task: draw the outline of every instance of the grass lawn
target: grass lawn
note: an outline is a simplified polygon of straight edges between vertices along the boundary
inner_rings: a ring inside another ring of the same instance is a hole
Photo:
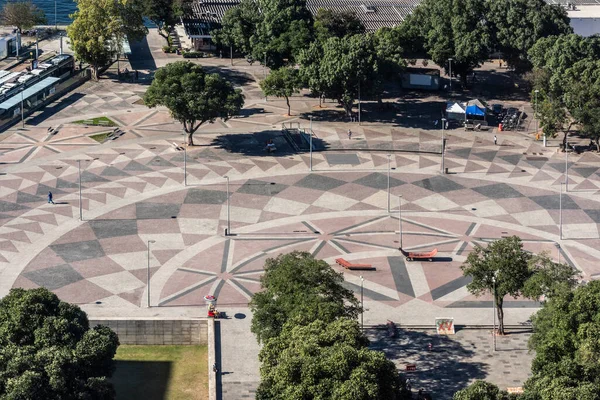
[[[85,120],[81,120],[75,121],[72,123],[82,124],[86,121],[93,121],[92,124],[93,125],[113,126],[117,126],[117,124],[109,118],[102,116],[103,117],[91,118]]]
[[[100,143],[103,143],[106,139],[110,132],[105,132],[107,133],[102,133],[89,136],[92,139]]]
[[[116,363],[116,370],[111,380],[114,385],[117,395],[117,400],[141,399],[146,400],[204,400],[208,398],[207,346],[144,346],[120,345],[115,357]]]

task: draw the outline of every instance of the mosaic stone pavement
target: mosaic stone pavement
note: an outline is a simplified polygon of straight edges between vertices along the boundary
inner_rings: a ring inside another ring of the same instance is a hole
[[[592,153],[570,160],[570,193],[563,198],[564,240],[558,240],[558,186],[563,177],[562,155],[532,158],[529,154],[543,152],[533,144],[526,148],[516,143],[498,148],[491,143],[451,139],[446,163],[462,173],[439,175],[439,154],[394,153],[391,159],[391,214],[387,213],[387,155],[375,152],[357,151],[360,165],[329,164],[326,159],[336,152],[316,153],[312,164],[319,172],[308,173],[308,155],[250,157],[210,145],[215,137],[207,134],[187,157],[187,188],[183,184],[183,153],[174,150],[167,139],[89,148],[82,163],[83,222],[79,222],[77,161],[69,158],[12,167],[0,180],[0,295],[13,286],[29,287],[46,286],[66,300],[82,304],[101,302],[108,307],[133,310],[146,305],[147,240],[156,240],[151,249],[151,305],[198,305],[208,292],[218,295],[221,304],[244,304],[257,289],[263,259],[293,250],[305,250],[332,263],[338,257],[373,263],[378,271],[364,272],[366,307],[378,307],[373,321],[400,314],[406,323],[435,316],[440,310],[488,307],[488,299],[469,296],[459,267],[474,244],[513,234],[521,235],[530,251],[547,250],[557,258],[559,241],[561,258],[583,271],[587,280],[599,273],[597,192],[600,162]],[[438,248],[440,252],[434,263],[405,262],[398,252],[398,197],[402,195],[403,242],[406,249]],[[230,177],[231,231],[235,236],[222,236],[227,223],[225,175]],[[359,291],[359,273],[344,272],[347,286]],[[533,303],[515,300],[507,307],[531,309]],[[52,189],[56,205],[46,204],[47,191]],[[470,171],[468,165],[478,165],[482,170]]]

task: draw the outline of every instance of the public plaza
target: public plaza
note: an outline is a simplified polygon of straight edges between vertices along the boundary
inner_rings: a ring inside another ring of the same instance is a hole
[[[202,126],[187,151],[175,149],[183,143],[180,124],[173,121],[166,109],[147,109],[141,100],[152,72],[139,67],[142,78],[138,83],[116,81],[110,73],[98,83],[88,82],[39,113],[0,135],[0,297],[14,287],[47,287],[63,300],[80,305],[92,317],[206,317],[204,295],[217,296],[219,309],[227,314],[217,330],[222,375],[218,377],[224,399],[250,398],[259,380],[257,345],[250,331],[249,299],[259,288],[265,259],[293,251],[307,251],[344,274],[345,285],[364,297],[364,324],[375,348],[380,348],[400,365],[416,361],[418,370],[410,376],[413,387],[425,386],[444,399],[473,379],[488,379],[504,388],[521,386],[528,374],[531,358],[526,345],[529,333],[513,333],[498,339],[498,352],[491,350],[492,296],[470,296],[460,268],[473,246],[511,235],[522,237],[525,249],[537,253],[544,251],[581,271],[584,280],[592,280],[600,271],[598,191],[600,187],[600,158],[592,152],[568,155],[568,191],[560,195],[565,176],[565,154],[557,151],[559,139],[550,140],[547,148],[528,131],[514,132],[446,130],[445,175],[441,168],[441,129],[433,124],[440,114],[406,114],[390,119],[365,118],[360,124],[330,117],[340,111],[331,100],[319,108],[318,101],[303,94],[292,97],[292,115],[288,117],[284,99],[264,98],[256,81],[262,77],[262,68],[237,60],[235,66],[217,58],[204,61],[211,69],[222,70],[238,81],[247,99],[241,117]],[[515,332],[526,327],[540,303],[506,297],[504,322]],[[281,134],[283,123],[313,130],[318,147],[312,154],[294,151]],[[126,134],[102,144],[90,137],[114,129],[73,122],[101,116],[111,119]],[[460,329],[456,336],[438,337],[432,329],[436,317],[454,318],[455,326],[478,329]],[[399,250],[401,240],[403,249],[418,251],[439,250],[433,261],[406,261]],[[334,264],[336,258],[374,265],[376,271],[348,271]],[[390,319],[402,328],[397,339],[387,339],[375,328]],[[270,155],[262,149],[271,138],[278,150]],[[159,67],[171,59],[161,54],[152,60]],[[47,203],[47,192],[53,192],[55,205]],[[399,110],[410,110],[400,98]],[[425,350],[434,340],[434,352]]]

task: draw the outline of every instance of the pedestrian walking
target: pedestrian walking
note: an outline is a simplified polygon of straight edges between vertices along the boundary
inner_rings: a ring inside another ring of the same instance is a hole
[[[50,203],[55,204],[53,200],[53,195],[51,191],[49,191],[48,194],[48,203]]]
[[[498,136],[494,135],[494,144],[497,145],[497,137]]]
[[[348,130],[348,138],[350,141],[352,136],[352,132],[349,128]]]

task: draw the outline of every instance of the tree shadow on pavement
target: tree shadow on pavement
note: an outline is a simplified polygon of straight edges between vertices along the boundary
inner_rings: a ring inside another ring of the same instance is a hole
[[[256,157],[281,157],[294,155],[298,153],[284,135],[278,130],[264,130],[266,131],[242,134],[224,134],[215,138],[210,145],[225,150],[230,153],[236,153]],[[314,151],[319,151],[326,148],[323,141],[317,138],[313,138],[313,145]],[[275,145],[276,151],[269,153],[266,150],[266,144],[270,139]]]
[[[82,93],[76,92],[72,93],[66,97],[63,97],[41,109],[41,112],[35,113],[34,116],[27,118],[26,124],[35,126],[46,120],[48,118],[54,116],[61,111],[72,105],[85,96],[86,95]]]
[[[244,86],[249,84],[255,81],[251,74],[241,71],[233,69],[220,66],[210,66],[202,65],[203,69],[208,73],[217,73],[230,82],[235,86]]]
[[[387,329],[372,329],[367,332],[367,337],[371,340],[370,349],[383,351],[388,359],[393,361],[406,378],[410,380],[414,392],[423,387],[426,393],[431,393],[436,400],[450,400],[455,392],[468,386],[471,381],[477,379],[484,379],[487,375],[486,371],[488,367],[484,363],[469,361],[476,355],[474,351],[464,348],[461,343],[449,337],[420,331],[397,329],[396,338],[389,338]],[[405,364],[416,364],[416,371],[405,372]],[[433,345],[429,351],[429,344]]]

